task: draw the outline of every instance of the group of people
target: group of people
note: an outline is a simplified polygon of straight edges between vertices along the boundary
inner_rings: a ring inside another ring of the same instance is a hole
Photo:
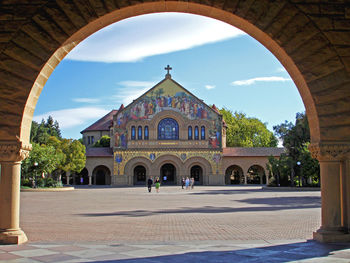
[[[193,189],[195,181],[196,180],[192,177],[193,178],[186,177],[186,179],[184,178],[182,178],[181,182],[182,188],[183,190],[185,186],[186,190]]]
[[[185,187],[186,190],[193,189],[195,181],[196,180],[192,177],[193,178],[186,177],[186,179],[183,177],[181,180],[182,190]],[[158,194],[159,192],[160,186],[160,182],[159,177],[156,177],[154,182],[150,176],[149,179],[147,181],[148,192],[150,193],[152,190],[152,186],[154,183],[156,191]]]

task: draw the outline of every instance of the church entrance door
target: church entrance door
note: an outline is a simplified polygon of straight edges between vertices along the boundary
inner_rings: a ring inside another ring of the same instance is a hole
[[[200,185],[204,184],[203,183],[203,171],[201,167],[197,165],[196,165],[191,168],[191,178],[194,178],[195,182],[195,184]]]
[[[146,183],[146,170],[144,166],[140,165],[139,165],[134,168],[134,185],[145,185]]]
[[[160,179],[162,183],[162,184],[167,185],[171,185],[176,184],[176,169],[174,166],[174,165],[167,163],[169,164],[164,164],[161,168],[160,175]]]

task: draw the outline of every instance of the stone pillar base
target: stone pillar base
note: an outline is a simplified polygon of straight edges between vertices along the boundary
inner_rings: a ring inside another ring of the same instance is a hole
[[[21,230],[12,230],[14,231],[8,230],[4,230],[6,231],[0,231],[0,244],[22,244],[28,241],[26,234]]]
[[[319,242],[326,243],[346,243],[350,242],[350,234],[340,230],[330,231],[319,229],[319,230],[313,233],[313,239]]]

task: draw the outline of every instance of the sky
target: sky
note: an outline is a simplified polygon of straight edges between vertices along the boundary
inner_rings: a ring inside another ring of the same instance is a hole
[[[164,79],[166,72],[164,68],[169,64],[172,68],[170,73],[174,80],[209,105],[215,104],[217,107],[245,113],[248,117],[255,117],[267,124],[267,128],[272,131],[274,126],[284,122],[285,120],[294,122],[296,113],[306,111],[295,85],[286,71],[277,59],[263,46],[253,38],[236,28],[223,22],[202,16],[176,13],[158,13],[125,19],[102,29],[84,40],[67,55],[56,68],[49,78],[39,98],[33,119],[38,122],[50,115],[59,122],[63,138],[81,139],[80,132],[112,110],[120,108],[121,103],[125,106]]]

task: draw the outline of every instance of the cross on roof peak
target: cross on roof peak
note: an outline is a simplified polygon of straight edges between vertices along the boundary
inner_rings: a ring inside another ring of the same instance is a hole
[[[171,70],[173,69],[168,65],[166,65],[168,66],[163,69],[167,70],[167,73],[165,77],[167,78],[171,78],[170,71]]]

